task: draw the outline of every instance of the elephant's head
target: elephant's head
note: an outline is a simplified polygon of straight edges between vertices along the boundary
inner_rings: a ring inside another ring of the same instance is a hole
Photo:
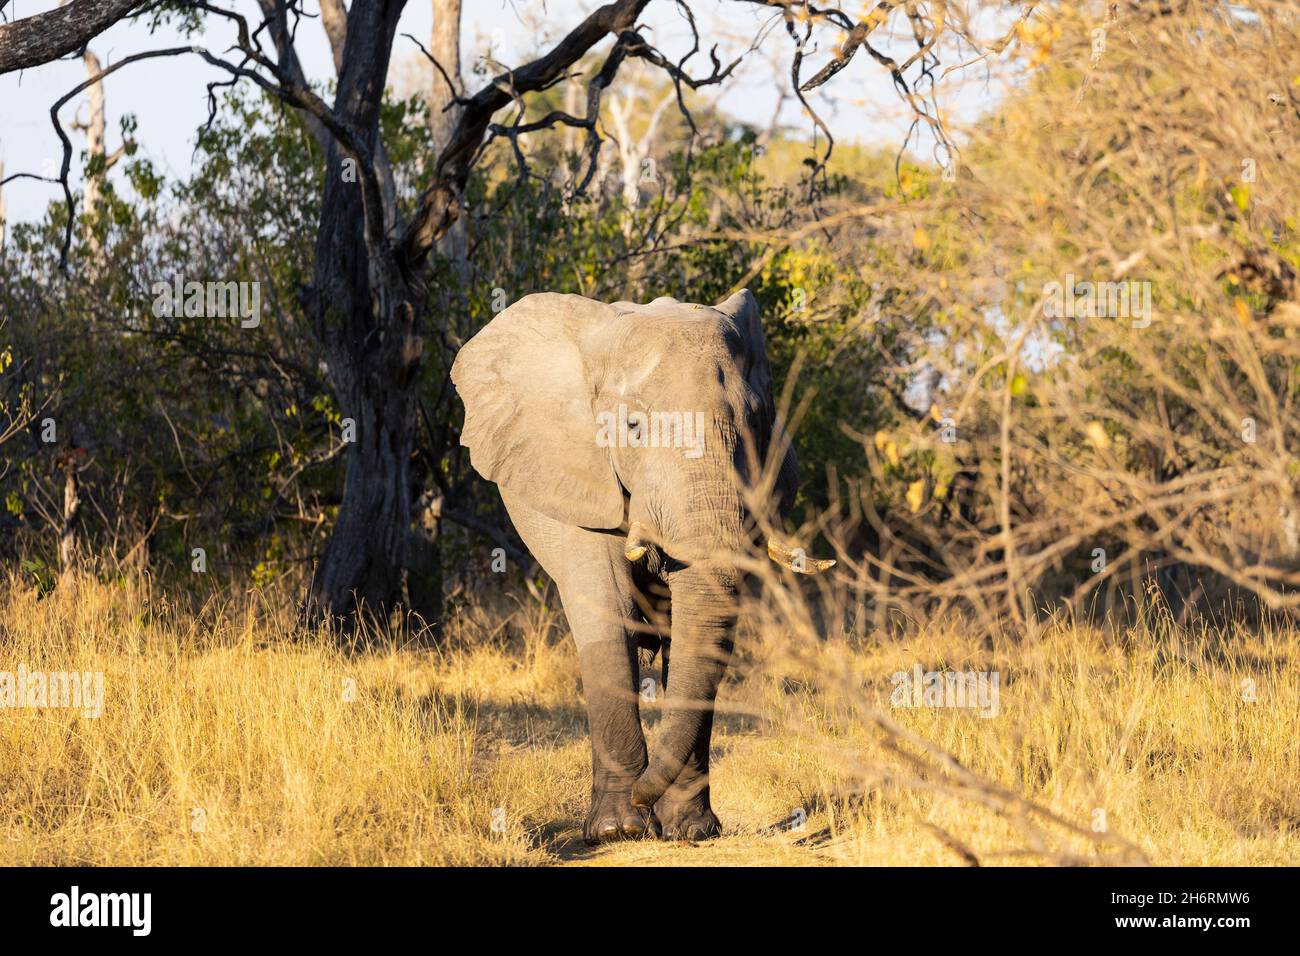
[[[795,457],[777,419],[759,309],[752,294],[744,290],[712,308],[663,297],[646,305],[604,304],[574,295],[528,295],[498,316],[461,350],[451,374],[467,408],[462,438],[478,471],[553,519],[595,529],[627,530],[625,553],[629,561],[655,560],[672,593],[673,672],[659,744],[635,797],[650,806],[675,776],[712,705],[731,647],[738,583],[734,556],[745,549],[756,523],[746,503],[765,498],[788,507],[798,478]],[[817,573],[833,563],[810,560],[784,542],[768,540],[768,555],[795,571]]]

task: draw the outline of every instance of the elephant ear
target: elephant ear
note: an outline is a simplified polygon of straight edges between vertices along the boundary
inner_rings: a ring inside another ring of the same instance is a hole
[[[545,293],[526,296],[501,313],[460,349],[452,369],[452,379],[467,409],[460,443],[469,448],[472,465],[484,477],[510,490],[526,503],[555,520],[593,528],[619,528],[624,516],[624,497],[607,449],[599,446],[592,402],[593,391],[582,346],[583,340],[616,314],[609,306],[580,296]]]
[[[748,364],[745,370],[746,381],[760,402],[758,435],[759,451],[765,468],[770,467],[769,454],[780,453],[782,457],[776,476],[774,490],[781,512],[787,511],[793,504],[798,482],[798,468],[792,440],[778,416],[773,394],[772,374],[766,353],[761,314],[756,298],[747,288],[715,306],[716,310],[731,317],[747,342]]]

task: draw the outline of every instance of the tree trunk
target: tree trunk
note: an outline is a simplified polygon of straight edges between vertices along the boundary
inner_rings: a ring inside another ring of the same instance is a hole
[[[453,104],[451,92],[448,88],[448,79],[459,96],[463,93],[460,50],[461,30],[461,0],[432,0],[433,20],[430,52],[445,73],[446,79],[435,66],[432,71],[432,95],[430,99],[430,122],[434,155],[439,157],[450,143],[462,110],[460,106]],[[453,263],[462,279],[466,277],[467,255],[467,229],[465,217],[456,221],[438,243],[438,252]]]
[[[356,421],[356,440],[348,453],[344,495],[337,520],[312,582],[310,614],[317,620],[326,617],[345,619],[358,616],[383,624],[400,599],[410,518],[409,465],[413,434],[413,397],[409,388],[383,388],[376,394],[368,394],[366,389],[353,389],[348,415]]]
[[[86,133],[87,173],[85,183],[84,205],[87,216],[84,235],[91,258],[91,270],[98,271],[103,265],[102,252],[93,221],[100,208],[108,171],[113,168],[125,153],[130,143],[124,141],[113,154],[109,155],[106,148],[106,108],[102,81],[97,81],[87,88],[88,117],[85,123],[75,122],[72,127]],[[94,78],[102,72],[102,66],[94,53],[86,49],[82,58],[89,78]]]
[[[95,82],[88,89],[89,115],[85,124],[79,126],[86,133],[88,165],[92,167],[85,183],[85,206],[87,213],[93,215],[97,210],[100,203],[106,168],[99,168],[100,161],[106,163],[106,112],[102,82]],[[83,58],[89,77],[94,77],[103,70],[95,54],[87,50]],[[94,230],[88,226],[88,239],[94,248]]]
[[[313,283],[303,294],[305,310],[325,347],[330,377],[344,417],[355,423],[354,439],[348,447],[344,495],[337,520],[315,572],[304,614],[309,624],[331,619],[353,626],[360,617],[383,623],[400,598],[411,517],[409,468],[414,436],[415,382],[422,347],[414,329],[418,297],[396,267],[382,223],[382,209],[366,209],[361,178],[338,144],[332,142],[327,150],[321,219],[316,240]],[[403,6],[402,0],[353,4],[348,20],[344,59],[334,109],[359,132],[372,157],[379,152],[378,118],[396,25]]]
[[[443,572],[441,530],[441,498],[432,499],[436,491],[426,491],[411,523],[405,559],[406,598],[410,609],[424,628],[423,636],[435,642],[443,630]],[[430,122],[434,155],[439,157],[450,143],[462,109],[452,101],[463,92],[460,53],[461,0],[432,0],[433,23],[430,50],[440,69],[433,67],[430,107]],[[462,286],[468,277],[466,221],[460,218],[437,244],[437,252],[453,264]],[[427,451],[431,462],[441,460],[443,449],[430,447]],[[457,307],[458,302],[445,301],[438,304],[444,310]],[[455,299],[463,298],[463,289],[455,289]],[[417,496],[421,490],[417,485],[411,492]]]
[[[76,567],[76,529],[80,508],[76,459],[71,452],[65,468],[65,486],[59,551],[60,567],[63,574],[70,574]]]

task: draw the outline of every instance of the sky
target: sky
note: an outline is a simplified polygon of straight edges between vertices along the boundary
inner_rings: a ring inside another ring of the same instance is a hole
[[[119,117],[132,112],[139,123],[135,136],[139,149],[167,178],[189,175],[196,132],[207,116],[206,83],[226,75],[194,56],[161,58],[129,64],[104,81],[110,153],[120,143]],[[768,10],[736,0],[693,0],[701,36],[718,45],[719,58],[728,63],[764,34],[764,39],[718,95],[720,107],[737,118],[766,128],[781,102],[780,89],[789,87],[790,39]],[[513,65],[524,62],[572,29],[597,4],[591,0],[464,0],[461,65],[471,94],[484,80],[471,69],[490,49],[493,59]],[[0,77],[0,158],[7,176],[19,171],[56,176],[63,153],[48,113],[54,102],[87,77],[79,57]],[[903,142],[909,122],[884,70],[862,54],[812,98],[838,142],[875,143],[895,149]],[[104,66],[133,53],[189,43],[168,27],[151,34],[144,23],[119,23],[89,44]],[[415,69],[429,69],[407,32],[427,45],[433,23],[429,0],[410,0],[400,23],[390,82],[412,76]],[[653,0],[640,21],[646,38],[675,60],[690,48],[689,34],[674,2]],[[9,222],[31,221],[43,215],[50,200],[61,195],[59,186],[20,179],[4,187]],[[301,23],[296,47],[309,79],[325,81],[334,76],[329,47],[318,19]],[[994,104],[995,90],[977,70],[950,93],[950,105],[959,120],[969,119]],[[233,43],[233,28],[212,17],[198,43],[219,54]],[[11,0],[1,15],[10,20],[56,7],[58,0]],[[69,102],[59,114],[73,141],[75,172],[85,138],[69,129],[74,117],[85,109],[83,95]],[[782,122],[812,139],[812,124],[789,98],[780,113]],[[828,29],[806,61],[805,77],[821,67],[838,37]],[[232,7],[257,23],[255,1],[237,0]],[[709,72],[708,56],[697,56],[687,68],[695,75]],[[314,14],[318,9],[315,0],[304,0],[303,9]]]

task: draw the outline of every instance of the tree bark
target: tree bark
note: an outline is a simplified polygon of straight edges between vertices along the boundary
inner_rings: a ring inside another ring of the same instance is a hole
[[[415,511],[408,536],[405,563],[406,602],[409,609],[425,629],[420,632],[429,643],[435,642],[441,635],[444,616],[442,542],[441,538],[442,500],[435,488],[424,492]],[[432,68],[433,80],[429,102],[431,135],[434,156],[441,155],[450,142],[459,119],[460,107],[454,102],[463,90],[460,69],[460,38],[461,0],[433,0],[433,22],[430,51],[439,66]],[[468,277],[466,224],[462,218],[437,243],[437,253],[451,263],[463,287]],[[463,296],[462,289],[449,289],[447,294],[435,299],[438,308],[444,311],[456,308]],[[445,449],[431,448],[427,452],[432,462],[440,459]],[[411,493],[418,496],[422,492],[418,480]]]
[[[70,453],[65,466],[65,483],[62,522],[59,547],[60,567],[63,574],[69,574],[74,570],[76,562],[76,531],[81,503],[79,495],[76,456]]]
[[[0,75],[16,70],[26,69],[46,63],[81,49],[86,43],[143,4],[145,0],[75,0],[53,10],[31,16],[0,26]]]
[[[88,220],[85,227],[85,237],[95,269],[101,265],[101,249],[91,220],[100,207],[108,171],[113,168],[126,152],[129,142],[124,142],[110,156],[106,149],[106,107],[102,81],[95,81],[87,89],[89,114],[85,123],[76,122],[73,127],[84,132],[87,138],[87,172],[84,205]],[[101,62],[93,52],[86,50],[83,57],[89,78],[93,80],[102,72]]]
[[[411,517],[409,468],[414,436],[414,388],[421,348],[415,329],[417,297],[397,264],[374,210],[366,210],[359,175],[348,175],[347,157],[336,142],[328,144],[321,219],[316,240],[313,284],[304,295],[304,306],[325,349],[331,380],[345,416],[355,422],[355,440],[348,449],[344,495],[337,521],[315,573],[305,610],[309,623],[331,618],[351,623],[362,617],[384,622],[400,597]],[[394,35],[405,0],[378,0],[354,4],[348,16],[347,36],[334,111],[357,130],[372,157],[379,151],[378,120]]]
[[[83,127],[87,140],[87,157],[89,166],[96,166],[98,160],[103,160],[107,167],[106,146],[106,111],[102,82],[95,82],[88,88],[89,116]],[[93,214],[97,208],[101,199],[105,168],[102,172],[96,168],[87,178],[85,188],[85,209],[88,214]],[[101,72],[102,68],[95,54],[87,50],[83,57],[89,77],[94,78]]]
[[[413,403],[409,381],[386,388],[375,375],[368,375],[370,386],[340,390],[356,423],[356,442],[349,448],[344,494],[337,521],[315,573],[309,599],[308,620],[316,624],[330,617],[349,625],[360,619],[383,623],[398,604],[406,558],[410,520],[409,467],[413,430]],[[353,362],[379,371],[381,364],[365,356],[343,355],[330,364]]]
[[[346,42],[347,13],[342,0],[321,0],[320,5],[322,23],[330,43],[336,74],[341,73],[343,62],[343,54]]]
[[[430,52],[442,69],[433,68],[430,122],[434,154],[439,157],[452,141],[463,108],[454,103],[454,97],[463,94],[460,48],[461,40],[461,0],[432,0],[433,22]],[[467,226],[464,218],[459,218],[438,242],[437,251],[453,263],[462,279],[466,279],[467,249]],[[454,89],[448,89],[449,80]]]
[[[342,0],[320,0],[321,20],[329,42],[336,75],[342,75],[347,36],[347,11]],[[376,169],[382,187],[384,220],[386,232],[395,229],[397,223],[396,186],[384,143],[379,139],[374,154]],[[288,35],[286,16],[282,0],[261,0],[264,8],[268,6],[277,10],[278,22],[286,23],[282,30],[291,49],[291,41]]]

